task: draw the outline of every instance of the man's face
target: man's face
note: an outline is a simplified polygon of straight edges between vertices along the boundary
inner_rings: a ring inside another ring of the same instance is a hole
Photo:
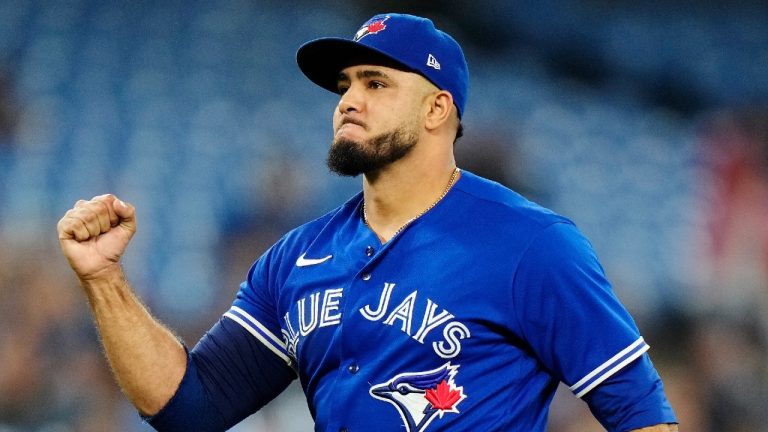
[[[437,89],[419,75],[382,66],[360,65],[346,68],[339,75],[339,92],[341,96],[333,117],[334,138],[328,154],[328,165],[331,170],[341,175],[352,176],[376,171],[406,156],[418,143],[423,123],[426,95]]]

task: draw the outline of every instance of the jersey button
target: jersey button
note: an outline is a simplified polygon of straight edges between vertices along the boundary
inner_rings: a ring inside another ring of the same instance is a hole
[[[365,252],[366,256],[371,257],[374,255],[375,251],[375,249],[371,246],[367,246],[365,250]]]
[[[348,372],[351,374],[356,374],[359,370],[360,369],[358,364],[354,363],[353,363],[348,366]]]
[[[361,276],[361,277],[363,281],[367,281],[371,279],[371,275],[370,273],[366,273]]]

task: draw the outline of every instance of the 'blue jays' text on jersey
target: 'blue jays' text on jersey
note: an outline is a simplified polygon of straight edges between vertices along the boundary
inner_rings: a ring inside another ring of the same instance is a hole
[[[319,430],[379,431],[458,431],[473,430],[544,431],[549,404],[559,381],[566,383],[579,398],[641,356],[648,348],[629,315],[616,298],[588,242],[568,220],[531,203],[510,190],[465,171],[444,199],[384,245],[361,219],[362,195],[358,195],[338,209],[287,234],[255,263],[226,317],[237,322],[297,371]]]

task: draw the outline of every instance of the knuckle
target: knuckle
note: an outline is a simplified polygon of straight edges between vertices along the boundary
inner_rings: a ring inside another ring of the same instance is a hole
[[[72,224],[72,218],[68,216],[66,216],[60,220],[57,225],[57,229],[61,231],[71,231]]]
[[[100,200],[93,200],[90,207],[95,211],[103,211],[101,212],[107,211],[107,204],[104,202]]]
[[[93,222],[98,220],[96,213],[92,211],[84,210],[85,211],[81,211],[78,215],[79,220],[80,219],[87,224],[89,224]]]
[[[71,209],[67,211],[61,221],[63,222],[67,219],[76,218],[79,211],[78,209]]]

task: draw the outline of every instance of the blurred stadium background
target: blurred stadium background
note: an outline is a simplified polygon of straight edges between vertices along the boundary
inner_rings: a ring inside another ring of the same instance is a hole
[[[78,199],[112,191],[138,207],[139,231],[124,261],[130,278],[153,311],[192,344],[227,307],[251,262],[286,230],[334,207],[359,188],[359,181],[329,176],[324,163],[335,97],[309,83],[295,66],[294,51],[304,41],[325,35],[349,36],[373,13],[388,11],[426,14],[461,41],[470,63],[471,87],[465,122],[467,135],[458,143],[459,165],[497,180],[572,218],[592,241],[620,297],[636,317],[686,432],[768,432],[768,141],[768,6],[765,2],[573,0],[404,2],[400,1],[258,0],[187,1],[5,0],[0,3],[0,432],[149,431],[118,391],[106,367],[83,298],[57,247],[55,222]],[[312,427],[299,387],[295,385],[275,403],[234,429],[238,431],[307,431]],[[581,402],[560,393],[552,410],[550,432],[600,431]]]

